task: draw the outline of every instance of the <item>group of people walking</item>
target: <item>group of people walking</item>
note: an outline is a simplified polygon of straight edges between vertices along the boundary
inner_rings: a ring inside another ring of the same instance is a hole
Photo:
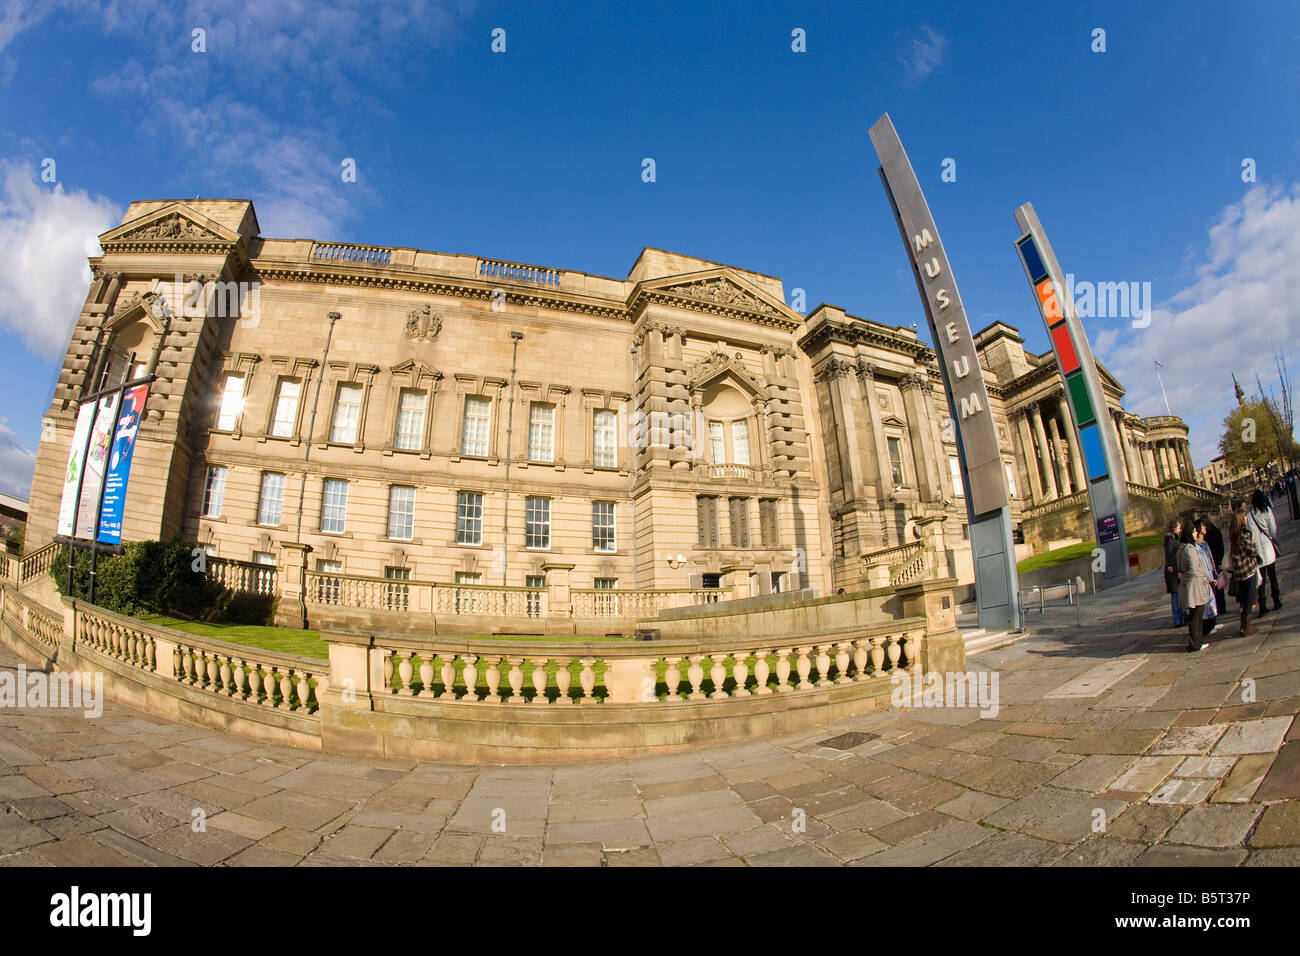
[[[1165,539],[1165,583],[1169,594],[1175,627],[1188,626],[1190,653],[1208,648],[1208,638],[1220,625],[1218,618],[1227,614],[1227,596],[1234,596],[1240,608],[1240,637],[1253,634],[1252,614],[1258,600],[1260,617],[1269,612],[1268,591],[1271,595],[1274,612],[1282,607],[1276,573],[1277,547],[1277,523],[1268,495],[1258,488],[1247,500],[1233,501],[1227,550],[1222,532],[1206,517],[1172,521]]]

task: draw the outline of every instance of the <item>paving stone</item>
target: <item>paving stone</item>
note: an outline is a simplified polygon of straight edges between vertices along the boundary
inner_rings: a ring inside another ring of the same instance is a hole
[[[315,794],[285,791],[246,803],[240,809],[241,814],[285,826],[314,829],[328,824],[352,805],[344,801]]]
[[[698,864],[725,858],[733,854],[713,836],[702,836],[658,844],[660,862],[666,866],[684,866]],[[551,852],[551,847],[547,846],[547,853]]]
[[[1117,818],[1108,819],[1104,835],[1145,845],[1152,845],[1160,841],[1186,811],[1185,807],[1177,805],[1164,805],[1136,804],[1123,811]]]
[[[973,847],[960,852],[937,863],[941,867],[961,866],[996,867],[1049,866],[1067,853],[1067,847],[1061,844],[1038,839],[1021,834],[1002,831],[997,833]]]
[[[1200,803],[1206,800],[1218,782],[1214,780],[1171,778],[1159,787],[1149,798],[1148,802],[1155,805],[1164,804],[1191,805]]]
[[[1149,748],[1148,755],[1178,754],[1189,755],[1204,755],[1210,750],[1230,725],[1219,723],[1206,725],[1171,728],[1166,735]]]
[[[896,845],[951,822],[951,818],[944,814],[933,811],[927,811],[910,816],[898,821],[871,829],[871,835],[891,845]]]
[[[9,801],[9,805],[15,813],[30,822],[37,822],[64,815],[70,812],[70,808],[63,802],[54,796],[42,796]]]
[[[855,805],[825,816],[821,820],[836,831],[851,830],[869,830],[896,822],[906,818],[907,814],[885,801],[874,799],[869,799]]]
[[[1279,749],[1293,718],[1288,717],[1273,717],[1256,720],[1238,722],[1232,724],[1214,749],[1214,755],[1232,755],[1266,753],[1273,753]]]
[[[800,867],[809,866],[834,866],[843,865],[834,856],[818,847],[808,844],[801,844],[747,858],[746,862],[752,866]]]
[[[1287,847],[1264,849],[1253,852],[1243,865],[1247,867],[1286,867],[1293,868],[1300,867],[1300,847]]]
[[[0,814],[0,853],[9,853],[52,840],[54,836],[48,831],[37,825],[10,814]]]
[[[1059,773],[1061,768],[1051,765],[1029,763],[1002,758],[994,758],[986,767],[954,778],[954,782],[962,786],[1009,798],[1016,798],[1046,782]]]
[[[1164,839],[1165,843],[1225,848],[1237,846],[1243,842],[1260,813],[1260,807],[1253,805],[1218,805],[1214,806],[1194,806],[1187,811]]]
[[[253,845],[237,853],[222,863],[226,866],[249,867],[282,867],[295,866],[302,858],[294,854],[272,850],[260,845]]]
[[[1193,866],[1216,867],[1229,867],[1238,865],[1247,857],[1247,851],[1238,849],[1216,849],[1187,846],[1161,845],[1148,848],[1135,860],[1133,865],[1159,867],[1184,867]]]
[[[1254,799],[1260,802],[1300,798],[1300,741],[1285,743],[1278,752],[1263,782],[1256,791]]]
[[[437,837],[425,859],[431,862],[448,865],[468,865],[474,862],[485,837],[478,834],[450,833],[445,832]]]
[[[319,835],[293,827],[286,827],[258,841],[259,845],[275,850],[285,852],[301,858],[312,852],[321,843],[322,839]]]
[[[675,813],[667,815],[648,815],[644,823],[655,843],[664,842],[695,836],[708,835],[746,830],[758,825],[762,822],[746,805],[718,807],[695,811]]]
[[[769,825],[762,825],[737,833],[723,835],[719,837],[721,843],[736,856],[749,857],[776,850],[784,849],[792,845],[793,841],[782,829]]]
[[[546,825],[545,840],[547,844],[582,844],[591,843],[619,847],[650,845],[652,841],[645,821],[639,817],[620,820],[587,821]],[[672,829],[665,824],[663,831],[668,832]],[[668,837],[663,839],[681,839],[678,837]],[[750,814],[749,819],[758,820]],[[693,836],[703,835],[697,831]],[[659,837],[654,842],[663,842]]]
[[[603,859],[602,847],[598,844],[589,844],[545,845],[541,862],[543,866],[570,866],[599,867]],[[661,861],[666,865],[684,865],[677,863],[662,861],[664,847],[660,847]]]
[[[954,821],[946,825],[900,844],[848,864],[855,866],[928,866],[970,847],[992,836],[996,831],[965,821]]]
[[[889,848],[888,844],[861,830],[849,830],[836,833],[822,840],[822,847],[839,859],[846,862],[857,860]]]
[[[1175,771],[1174,776],[1181,778],[1193,778],[1220,779],[1225,777],[1236,762],[1236,757],[1230,756],[1215,756],[1211,757],[1191,757],[1181,763]]]
[[[969,821],[977,821],[1010,802],[1009,798],[999,797],[977,791],[967,791],[953,799],[934,808],[940,812]]]
[[[1051,786],[1066,789],[1083,791],[1091,794],[1099,791],[1125,772],[1134,761],[1133,757],[1126,755],[1093,754],[1085,757],[1073,766],[1049,780]]]
[[[1181,762],[1178,756],[1166,756],[1162,757],[1139,757],[1132,766],[1109,783],[1104,792],[1127,793],[1137,794],[1139,799],[1144,797],[1159,785]]]
[[[495,834],[485,837],[476,862],[480,866],[536,866],[541,864],[543,848],[542,839],[533,837],[518,837]]]
[[[1103,810],[1106,820],[1115,817],[1127,804],[1117,801],[1052,787],[1043,787],[985,817],[983,822],[1005,829],[1010,829],[1043,839],[1070,844],[1079,842],[1091,835],[1097,809]]]
[[[1210,797],[1210,803],[1246,803],[1252,800],[1275,758],[1275,754],[1256,754],[1237,758],[1231,772],[1225,777],[1221,786]]]
[[[656,849],[652,847],[646,847],[637,849],[614,851],[605,851],[603,855],[604,865],[608,867],[660,866],[661,862]]]
[[[204,832],[195,832],[187,824],[152,833],[140,842],[170,855],[202,865],[212,865],[251,845],[254,841],[234,833],[211,828]]]
[[[39,855],[50,864],[57,867],[138,867],[147,865],[143,859],[127,854],[96,839],[96,834],[83,834],[54,843],[48,843],[38,848]]]
[[[1106,836],[1095,836],[1072,848],[1052,865],[1060,867],[1118,867],[1130,865],[1145,849],[1143,845],[1126,842]]]
[[[177,818],[152,808],[141,806],[134,806],[129,808],[100,815],[97,820],[107,826],[140,841],[154,833],[173,828],[177,825]]]
[[[281,828],[280,824],[275,824],[233,812],[225,812],[214,815],[207,819],[208,826],[231,832],[258,842]]]
[[[1266,808],[1248,843],[1253,847],[1300,847],[1300,802],[1289,801],[1270,806]]]
[[[91,788],[91,784],[54,767],[43,764],[36,764],[22,767],[22,774],[50,794],[56,795],[87,790]]]

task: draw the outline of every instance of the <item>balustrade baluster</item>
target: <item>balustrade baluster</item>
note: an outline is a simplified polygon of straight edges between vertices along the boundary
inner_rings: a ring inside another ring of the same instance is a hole
[[[219,673],[219,665],[215,654],[207,655],[207,689],[215,693],[219,693],[220,689],[217,684]]]
[[[831,644],[817,645],[816,664],[819,677],[816,686],[821,687],[827,687],[831,686],[833,682],[830,677],[830,672],[831,658],[829,653]]]
[[[583,691],[582,704],[595,703],[594,693],[595,679],[594,666],[596,662],[594,658],[579,658],[581,669],[579,677],[580,685]]]
[[[454,700],[456,696],[455,691],[455,679],[456,675],[455,662],[455,655],[451,653],[439,652],[439,657],[442,662],[440,673],[441,681],[444,689],[441,695],[442,699]]]
[[[219,669],[220,687],[218,692],[225,696],[231,696],[230,683],[232,671],[230,665],[230,658],[223,655],[221,661]]]
[[[791,693],[794,689],[789,683],[789,678],[791,671],[791,664],[788,657],[792,652],[792,648],[777,649],[776,654],[778,658],[776,672],[778,681],[777,692],[781,694]]]
[[[432,697],[436,696],[433,685],[434,673],[433,659],[434,655],[430,652],[421,656],[421,662],[419,666],[419,679],[422,686],[418,696]]]
[[[851,659],[850,648],[852,644],[848,641],[836,643],[837,653],[835,659],[835,663],[837,670],[837,677],[835,682],[839,684],[848,684],[853,682],[853,678],[848,673],[849,666]]]
[[[310,675],[304,672],[300,672],[297,687],[297,696],[299,703],[299,708],[305,712],[309,709],[309,703],[311,695]]]
[[[399,687],[398,692],[399,696],[412,696],[411,679],[414,672],[413,658],[415,652],[408,652],[404,655],[399,655],[400,661],[398,667]]]
[[[808,678],[811,668],[811,662],[809,655],[814,648],[808,646],[797,648],[796,672],[799,679],[797,689],[802,690],[811,689],[813,685],[809,682]]]
[[[476,703],[478,699],[477,682],[479,673],[476,663],[478,659],[476,655],[468,654],[462,654],[461,659],[464,664],[463,676],[466,692],[462,700]]]
[[[262,706],[275,707],[274,699],[276,687],[276,683],[273,671],[273,665],[268,664],[265,671],[262,681],[262,687],[266,698],[261,702]]]
[[[498,693],[501,680],[500,665],[501,657],[487,657],[488,665],[486,673],[486,678],[488,693],[483,701],[491,703],[501,703],[501,698]]]
[[[555,677],[558,695],[555,703],[570,705],[574,702],[568,693],[572,682],[572,674],[570,670],[571,659],[565,658],[556,659],[557,668]]]
[[[755,652],[754,676],[756,681],[754,693],[758,695],[770,695],[773,691],[768,685],[770,673],[770,666],[768,658],[769,652],[761,648]]]
[[[900,635],[889,635],[886,650],[891,670],[897,670],[901,653]]]
[[[922,653],[921,649],[924,638],[924,631],[915,631],[907,633],[904,651],[907,662],[907,668],[914,673],[921,673]]]
[[[281,705],[286,709],[291,709],[294,684],[292,680],[292,668],[285,673],[281,673],[279,684],[281,699]]]
[[[245,662],[243,659],[235,659],[235,665],[232,673],[233,681],[233,685],[230,696],[242,699],[246,699],[246,688],[245,679],[246,675]]]
[[[707,699],[701,688],[704,677],[704,670],[702,665],[705,655],[689,655],[690,664],[687,673],[687,678],[691,686],[691,691],[688,695],[687,700],[702,700]]]
[[[883,636],[876,635],[869,638],[871,646],[870,656],[873,670],[873,676],[879,676],[883,673],[884,665],[885,653],[882,645],[884,640]]]
[[[532,703],[537,704],[545,704],[550,703],[546,692],[549,685],[549,675],[547,670],[548,658],[534,658],[533,663],[533,670],[531,676],[531,680],[535,693]]]
[[[681,675],[679,667],[682,657],[664,657],[665,665],[664,679],[668,691],[667,702],[683,702],[677,691],[681,681]]]
[[[394,670],[393,658],[397,652],[390,650],[385,650],[384,655],[383,678],[385,691],[389,693],[393,693],[392,681]]]
[[[732,697],[741,697],[750,696],[751,692],[745,687],[748,677],[748,671],[747,660],[749,655],[746,651],[733,652],[733,662],[732,675],[736,685],[732,693]]]
[[[512,692],[506,703],[517,704],[525,702],[522,696],[523,677],[522,666],[523,657],[511,657],[507,659],[510,666],[508,674],[508,681]]]
[[[720,699],[729,696],[723,688],[726,676],[726,669],[723,663],[727,656],[725,653],[714,653],[709,656],[713,663],[709,675],[715,690],[708,696],[712,699]]]
[[[859,681],[866,680],[868,675],[866,668],[869,658],[869,641],[865,638],[860,638],[853,641],[854,650],[853,659],[856,671],[855,674],[855,679]]]

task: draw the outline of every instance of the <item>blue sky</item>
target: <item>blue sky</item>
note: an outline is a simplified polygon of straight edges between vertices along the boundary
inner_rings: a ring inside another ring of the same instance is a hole
[[[1097,355],[1129,389],[1125,407],[1144,415],[1164,413],[1150,359],[1161,359],[1172,410],[1188,419],[1197,466],[1215,454],[1220,422],[1232,401],[1231,370],[1253,389],[1252,363],[1271,384],[1275,348],[1297,358],[1300,324],[1300,7],[1292,2],[731,4],[272,3],[0,0],[0,453],[0,489],[25,495],[41,421],[89,275],[84,260],[133,199],[214,196],[253,199],[265,236],[333,239],[476,254],[623,277],[644,245],[662,247],[782,277],[787,289],[884,323],[926,326],[866,131],[884,111],[890,112],[926,190],[975,329],[999,319],[1019,328],[1035,352],[1048,346],[1013,247],[1015,206],[1033,201],[1065,270],[1085,282],[1149,282],[1155,306],[1148,328],[1117,317],[1085,321]],[[356,159],[357,182],[342,182],[340,162]],[[941,182],[941,162],[955,159],[956,182]],[[656,182],[641,181],[644,158],[655,159]],[[206,53],[193,52],[193,29],[206,30]],[[805,31],[807,52],[792,51],[792,30]],[[495,28],[505,29],[505,53],[490,50]],[[40,181],[44,160],[53,159],[57,183]],[[1243,182],[1243,160],[1253,160],[1256,182]],[[1096,28],[1105,30],[1105,52],[1093,52]]]

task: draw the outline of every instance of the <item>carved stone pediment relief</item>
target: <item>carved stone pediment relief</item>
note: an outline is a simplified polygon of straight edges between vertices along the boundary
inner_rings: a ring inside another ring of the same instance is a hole
[[[162,239],[183,240],[205,240],[224,241],[222,237],[176,212],[173,212],[155,221],[133,230],[116,238],[122,240]]]
[[[741,308],[765,314],[775,313],[775,308],[731,282],[721,278],[710,278],[667,287],[664,291],[715,304]]]
[[[404,330],[405,337],[410,340],[431,342],[440,334],[442,326],[442,318],[433,312],[430,304],[426,304],[408,313]]]

